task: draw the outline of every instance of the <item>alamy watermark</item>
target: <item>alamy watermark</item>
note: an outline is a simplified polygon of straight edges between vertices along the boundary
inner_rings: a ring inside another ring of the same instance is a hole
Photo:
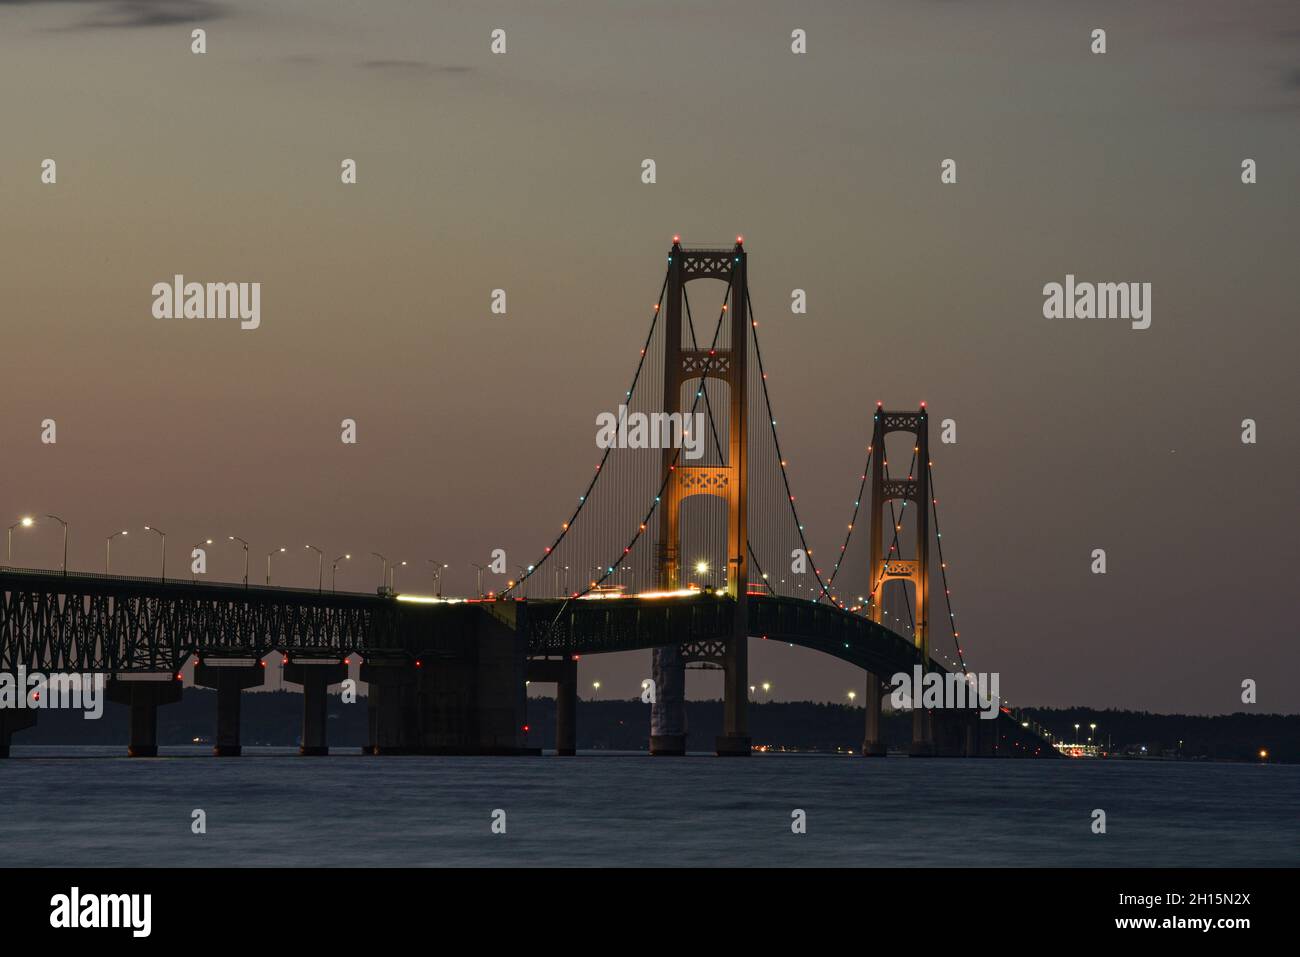
[[[915,708],[938,709],[979,710],[981,719],[995,719],[1000,711],[999,673],[945,673],[933,671],[924,674],[921,665],[915,665],[911,674],[904,672],[895,673],[889,681],[893,687],[890,698],[892,706],[897,710],[909,710]]]
[[[151,932],[152,895],[147,893],[111,894],[84,894],[74,885],[67,894],[56,894],[51,899],[50,926],[55,929],[104,928],[130,929],[135,938],[149,937]]]
[[[186,282],[183,275],[175,274],[172,282],[161,281],[152,286],[153,301],[152,314],[157,319],[239,319],[241,330],[257,329],[260,324],[260,282]]]
[[[1074,274],[1066,274],[1065,283],[1050,282],[1043,286],[1044,301],[1042,315],[1049,319],[1120,319],[1129,320],[1133,329],[1146,330],[1151,324],[1151,282],[1076,282]]]
[[[15,673],[0,673],[0,710],[82,710],[84,720],[98,720],[103,714],[105,680],[103,673],[55,673],[27,672],[25,667],[20,665]]]
[[[704,413],[629,412],[627,405],[619,405],[617,413],[603,412],[596,416],[596,444],[599,449],[619,448],[650,449],[681,448],[687,460],[696,460],[704,456]]]

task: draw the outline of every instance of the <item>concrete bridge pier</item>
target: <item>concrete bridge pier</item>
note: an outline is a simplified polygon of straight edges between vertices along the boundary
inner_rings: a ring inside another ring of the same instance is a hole
[[[651,703],[651,724],[649,750],[651,755],[680,756],[686,754],[685,661],[679,645],[652,648],[651,678],[654,683],[654,697]]]
[[[911,746],[909,752],[910,757],[927,757],[936,755],[934,732],[935,716],[933,712],[927,709],[918,707],[913,709],[913,729]]]
[[[576,756],[577,661],[570,656],[561,662],[562,668],[557,684],[556,705],[556,746],[557,756]]]
[[[6,758],[10,756],[10,746],[12,735],[17,732],[35,726],[37,719],[37,712],[29,709],[19,709],[8,708],[0,710],[0,758]]]
[[[557,687],[556,696],[556,756],[576,756],[577,659],[570,654],[562,658],[530,659],[527,666],[527,675],[530,682],[555,683]]]
[[[369,743],[362,753],[378,755],[410,754],[418,751],[420,744],[417,693],[417,668],[409,661],[380,661],[363,661],[360,670],[360,678],[368,684]]]
[[[128,757],[155,757],[157,753],[157,709],[161,705],[179,702],[182,694],[182,683],[169,673],[164,677],[154,675],[122,676],[109,681],[106,689],[108,701],[129,706],[129,734]]]
[[[959,710],[948,709],[932,712],[933,753],[937,756],[948,757],[964,757],[967,753],[968,735],[971,721],[975,716],[975,712],[963,709]]]
[[[999,721],[992,719],[982,719],[980,711],[970,711],[965,730],[965,757],[992,757],[995,752],[995,745],[999,731],[998,727]]]
[[[723,658],[724,666],[724,734],[716,739],[716,755],[721,756],[749,756],[752,751],[748,725],[748,636],[733,636],[727,640]]]
[[[347,666],[339,661],[331,659],[318,661],[291,661],[283,666],[283,679],[290,683],[303,685],[304,715],[302,738],[299,753],[305,756],[328,756],[327,721],[328,686],[343,681],[347,676]]]
[[[864,697],[865,723],[864,739],[861,754],[865,757],[882,757],[887,755],[887,747],[882,730],[882,712],[884,697],[883,692],[885,685],[881,678],[867,671]]]
[[[216,756],[238,756],[242,753],[241,734],[241,691],[264,684],[265,674],[261,661],[251,663],[209,659],[196,663],[194,674],[194,685],[217,691],[216,739],[213,750]]]

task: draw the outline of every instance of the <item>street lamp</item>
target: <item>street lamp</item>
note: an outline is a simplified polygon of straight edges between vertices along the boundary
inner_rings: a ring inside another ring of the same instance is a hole
[[[598,700],[598,695],[601,685],[601,681],[593,681],[593,687],[594,693],[593,700]]]
[[[332,594],[335,590],[336,582],[336,573],[339,562],[345,560],[350,560],[350,554],[345,554],[334,559],[332,565]]]
[[[34,524],[34,520],[30,517],[25,516],[15,523],[9,526],[7,530],[7,563],[12,563],[12,532],[16,527],[31,528]]]
[[[1074,727],[1076,733],[1075,742],[1076,747],[1079,742],[1079,734],[1080,724],[1075,722]]]
[[[123,530],[118,532],[113,533],[106,538],[106,551],[105,574],[110,575],[111,547],[111,541],[119,535],[125,536],[129,534],[127,530]]]
[[[482,578],[483,574],[487,566],[471,562],[472,567],[477,568],[477,581],[478,597],[483,598]]]
[[[318,593],[323,591],[323,552],[315,546],[308,544],[304,547],[314,551],[318,554]]]
[[[166,537],[165,533],[157,528],[145,525],[144,530],[153,532],[159,535],[161,540],[161,546],[162,558],[161,565],[162,573],[161,578],[165,582],[165,571],[166,565],[165,561],[166,551],[165,541]]]
[[[388,562],[387,558],[380,553],[371,551],[371,555],[380,559],[381,561],[381,568],[380,589],[381,593],[387,579],[387,572]]]
[[[851,705],[855,701],[856,697],[856,690],[850,690],[846,693]]]
[[[249,582],[248,567],[249,569],[249,543],[245,540],[237,536],[229,535],[228,540],[240,542],[242,547],[244,556],[244,569],[243,583],[246,588]]]
[[[766,695],[770,696],[770,693],[772,686],[771,682],[763,682],[762,687],[765,694]]]
[[[1092,744],[1095,733],[1097,727],[1096,723],[1090,723],[1089,728],[1090,726],[1089,744]]]
[[[284,553],[287,549],[281,546],[278,550],[267,553],[267,564],[266,583],[269,587],[271,583],[272,556],[277,553]]]
[[[442,570],[448,567],[445,563],[440,562],[436,560],[426,560],[426,562],[434,566],[433,580],[436,597],[441,597],[441,580]]]
[[[68,534],[68,523],[56,515],[50,514],[46,516],[59,522],[62,526],[63,538],[63,557],[61,571],[65,576],[67,572],[67,556]]]

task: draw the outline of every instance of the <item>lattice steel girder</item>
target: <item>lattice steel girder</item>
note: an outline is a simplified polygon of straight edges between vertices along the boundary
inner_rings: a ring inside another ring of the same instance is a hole
[[[90,671],[110,673],[177,670],[193,652],[259,658],[273,651],[342,653],[398,647],[397,608],[393,599],[352,593],[334,594],[289,589],[216,585],[70,573],[32,572],[9,569],[0,571],[0,670],[11,671],[22,665],[31,671]]]
[[[882,480],[882,499],[885,503],[891,500],[904,499],[920,503],[921,497],[919,483],[912,479],[891,479]]]
[[[684,279],[707,278],[729,280],[734,266],[737,261],[737,255],[734,249],[697,249],[681,248],[679,252],[681,259],[681,269]]]

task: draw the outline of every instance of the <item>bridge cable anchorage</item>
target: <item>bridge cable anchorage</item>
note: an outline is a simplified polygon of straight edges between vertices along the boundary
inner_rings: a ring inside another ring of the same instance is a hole
[[[947,610],[954,643],[963,674],[968,674],[967,666],[959,638],[959,632],[957,628],[951,600],[950,589],[947,574],[947,563],[943,556],[942,539],[937,509],[937,494],[934,489],[932,462],[927,464],[929,475],[929,488],[931,495],[931,507],[935,525],[937,549]]]
[[[592,491],[603,472],[603,467],[610,457],[614,447],[613,445],[606,448],[593,476],[579,500],[578,505],[564,524],[560,533],[545,550],[543,554],[519,580],[501,592],[501,597],[506,597],[517,587],[539,570],[553,553],[558,545],[566,538],[576,519],[590,499]],[[649,331],[630,387],[626,394],[629,398],[635,390],[645,365],[651,341],[660,318],[664,296],[667,288],[669,274],[666,269],[660,292],[655,303]]]
[[[757,322],[748,288],[745,292],[750,321],[750,331],[754,345],[757,364],[767,416],[773,439],[783,485],[801,546],[808,557],[820,590],[819,598],[823,596],[830,598],[829,590],[812,558],[812,552],[808,547],[802,524],[799,519],[794,497],[792,493],[787,469],[781,449],[767,383],[767,377],[764,367],[757,334]]]

